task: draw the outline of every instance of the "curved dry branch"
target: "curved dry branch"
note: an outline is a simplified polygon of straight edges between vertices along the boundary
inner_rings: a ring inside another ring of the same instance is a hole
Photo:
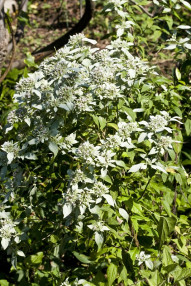
[[[84,13],[82,17],[76,25],[70,30],[65,34],[59,38],[48,45],[40,49],[33,52],[32,54],[34,57],[36,62],[43,60],[46,57],[54,53],[54,52],[62,47],[68,43],[70,36],[81,32],[86,28],[92,17],[93,13],[94,6],[92,0],[86,0],[85,12]],[[23,61],[24,60],[14,63],[12,67],[17,68],[24,68],[25,66],[25,65]]]

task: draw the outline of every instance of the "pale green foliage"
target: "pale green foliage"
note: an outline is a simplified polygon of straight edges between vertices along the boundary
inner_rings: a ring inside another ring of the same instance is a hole
[[[111,171],[119,174],[121,182],[125,183],[127,174],[141,172],[145,174],[152,170],[153,174],[158,171],[167,174],[165,164],[161,156],[167,151],[172,149],[173,137],[171,124],[180,120],[177,116],[171,117],[168,112],[161,110],[159,114],[150,115],[139,121],[136,117],[136,113],[144,112],[144,108],[136,103],[136,108],[130,109],[129,96],[132,90],[141,89],[146,83],[152,92],[154,86],[148,82],[147,78],[155,75],[153,69],[137,57],[132,56],[128,49],[129,45],[119,39],[113,42],[103,50],[86,46],[84,42],[89,40],[80,34],[72,37],[66,47],[58,51],[56,55],[44,61],[36,72],[21,80],[16,86],[15,101],[18,105],[16,109],[10,112],[6,131],[9,135],[17,127],[17,136],[14,141],[7,141],[1,145],[1,154],[4,158],[3,168],[7,168],[4,175],[4,182],[11,172],[19,172],[19,182],[15,175],[11,178],[11,188],[7,185],[5,193],[17,194],[20,187],[29,187],[30,191],[30,213],[35,212],[35,207],[32,202],[34,196],[38,191],[38,173],[29,179],[22,167],[23,163],[27,160],[42,160],[42,157],[55,161],[61,169],[64,161],[72,162],[60,180],[65,183],[55,205],[58,215],[62,209],[63,215],[62,220],[68,225],[73,224],[77,231],[83,232],[84,224],[92,233],[99,253],[104,244],[106,233],[114,232],[109,225],[102,209],[103,204],[106,204],[116,212],[128,223],[129,215],[127,211],[119,202],[111,189],[114,183]],[[13,241],[12,246],[14,250],[14,239],[16,235],[15,224],[3,218],[1,229],[2,246],[5,250]],[[142,250],[136,257],[139,266],[144,262],[148,269],[153,269],[152,255],[145,255]],[[140,150],[137,156],[137,164],[123,159],[135,149]],[[67,278],[61,285],[90,285],[91,284],[82,284],[77,280],[70,284]],[[22,256],[24,252],[16,250],[12,252]],[[117,217],[120,224],[124,221]],[[163,84],[163,90],[167,89]]]
[[[14,99],[17,107],[9,113],[5,130],[6,140],[0,145],[1,169],[0,173],[3,186],[0,236],[2,248],[12,255],[12,263],[15,267],[19,255],[18,271],[19,277],[26,276],[29,282],[28,266],[34,274],[35,264],[39,278],[50,270],[48,285],[120,285],[171,285],[172,280],[182,286],[190,273],[190,251],[187,247],[189,240],[187,236],[189,225],[187,218],[175,216],[176,195],[179,208],[189,203],[190,197],[180,194],[187,189],[187,172],[178,161],[182,146],[180,127],[182,123],[182,112],[179,106],[181,98],[171,81],[159,76],[151,66],[132,53],[134,48],[132,31],[138,29],[138,24],[125,9],[130,1],[109,1],[108,5],[104,8],[107,13],[111,11],[116,13],[116,38],[104,49],[100,50],[87,44],[95,44],[94,40],[87,39],[82,33],[71,37],[69,43],[52,57],[42,62],[38,70],[24,78],[17,84]],[[161,1],[165,8],[164,13],[168,13],[167,1]],[[171,8],[178,9],[175,0]],[[178,25],[178,29],[190,29],[187,27]],[[5,212],[6,207],[10,207],[10,213]],[[188,6],[185,0],[179,2]],[[127,36],[130,41],[122,40]],[[20,270],[26,264],[26,270]],[[159,5],[156,0],[152,3]],[[37,239],[39,247],[35,245]],[[179,79],[181,74],[177,72]]]

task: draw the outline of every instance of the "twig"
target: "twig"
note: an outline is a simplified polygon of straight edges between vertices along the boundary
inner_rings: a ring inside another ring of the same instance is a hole
[[[151,176],[148,181],[142,194],[138,199],[137,201],[141,200],[144,196],[146,192],[148,186],[152,178]]]
[[[129,1],[136,5],[145,13],[150,17],[152,18],[155,16],[155,12],[154,14],[149,13],[142,5],[137,4],[134,0],[131,0]]]
[[[154,64],[161,64],[170,63],[172,63],[170,62],[175,63],[175,60],[173,59],[165,59],[161,60],[151,61],[153,65]]]
[[[133,225],[130,215],[129,218],[128,223],[130,231],[134,241],[135,241],[135,244],[138,249],[139,247],[139,242],[137,236],[137,234],[133,226]]]
[[[15,39],[13,30],[8,16],[7,15],[6,13],[5,16],[5,17],[7,21],[8,25],[9,26],[12,38],[13,45],[12,52],[11,60],[10,60],[9,64],[4,73],[0,78],[0,82],[1,84],[3,80],[4,80],[8,73],[11,67],[15,56],[16,48],[16,41]]]

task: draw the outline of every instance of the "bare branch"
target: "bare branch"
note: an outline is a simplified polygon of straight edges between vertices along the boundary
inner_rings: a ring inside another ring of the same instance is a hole
[[[146,14],[150,17],[152,18],[156,15],[154,14],[152,14],[147,11],[143,6],[136,3],[136,1],[132,0],[129,1],[136,5]]]

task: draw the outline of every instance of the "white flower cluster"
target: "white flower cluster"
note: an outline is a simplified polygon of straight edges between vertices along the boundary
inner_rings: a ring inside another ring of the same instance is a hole
[[[19,243],[20,240],[17,232],[15,228],[18,223],[19,222],[13,222],[11,218],[10,217],[10,213],[5,211],[5,208],[7,207],[1,207],[0,216],[0,231],[1,245],[3,249],[7,249],[12,239],[16,242],[14,243]]]
[[[152,270],[153,268],[153,263],[150,258],[151,258],[151,255],[147,254],[146,255],[144,251],[141,251],[140,254],[138,254],[137,253],[136,258],[138,262],[138,266],[139,266],[144,263],[145,263],[145,264],[148,268]]]
[[[88,177],[82,170],[78,169],[77,168],[76,172],[69,170],[68,173],[70,176],[68,188],[67,192],[63,194],[64,199],[64,203],[63,212],[65,217],[69,215],[72,211],[74,209],[77,207],[79,208],[81,215],[85,212],[86,208],[90,208],[96,204],[99,204],[102,200],[103,197],[108,193],[109,193],[109,189],[106,185],[99,181],[97,181],[93,178]]]
[[[78,280],[80,279],[76,278],[74,281],[70,282],[69,280],[69,276],[68,278],[66,278],[64,282],[62,282],[60,286],[76,286],[80,285],[89,286],[93,285],[89,283],[85,280],[83,279]]]

